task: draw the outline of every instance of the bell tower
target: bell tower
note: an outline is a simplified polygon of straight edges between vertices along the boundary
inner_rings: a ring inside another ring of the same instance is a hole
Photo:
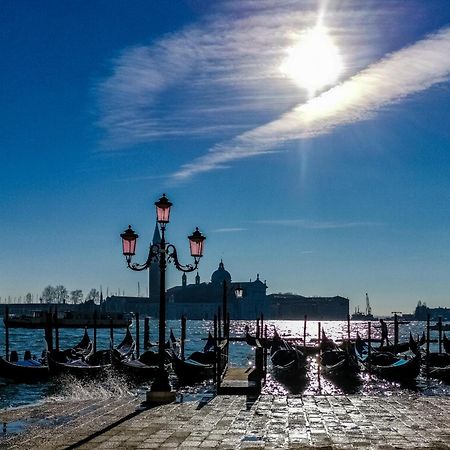
[[[151,302],[158,302],[160,293],[160,280],[159,267],[157,263],[153,263],[148,270],[149,278],[149,298]],[[155,224],[155,228],[153,237],[152,244],[159,244],[161,241],[160,230],[159,232],[158,224]]]

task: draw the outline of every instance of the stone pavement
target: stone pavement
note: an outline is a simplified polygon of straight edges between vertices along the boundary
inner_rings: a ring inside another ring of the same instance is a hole
[[[149,409],[139,408],[137,399],[119,400],[100,406],[79,405],[86,410],[81,414],[71,413],[74,420],[66,420],[58,424],[42,424],[29,433],[26,438],[19,436],[4,443],[5,448],[42,448],[49,449],[70,448],[91,449],[98,448],[111,449],[158,448],[203,449],[299,449],[310,448],[333,449],[382,449],[407,448],[450,449],[450,397],[429,397],[416,395],[382,396],[349,395],[323,396],[284,396],[262,395],[256,402],[248,404],[244,396],[217,396],[207,401],[190,401],[161,406]]]

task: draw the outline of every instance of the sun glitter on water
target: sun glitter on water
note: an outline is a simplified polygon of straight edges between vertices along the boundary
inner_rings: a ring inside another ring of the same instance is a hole
[[[314,96],[315,92],[326,86],[336,83],[343,69],[342,59],[338,48],[334,43],[328,32],[327,28],[318,24],[317,26],[302,33],[297,43],[286,50],[286,56],[279,68],[282,74],[292,79],[299,86],[307,90],[310,96]]]

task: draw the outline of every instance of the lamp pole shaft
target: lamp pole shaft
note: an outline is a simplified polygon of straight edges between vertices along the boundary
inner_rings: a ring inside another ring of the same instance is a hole
[[[162,235],[160,244],[159,270],[160,268],[160,289],[159,322],[159,368],[161,372],[165,369],[164,365],[165,359],[165,334],[166,306],[165,276],[166,266],[166,252],[165,231],[165,227],[163,226],[161,227]]]

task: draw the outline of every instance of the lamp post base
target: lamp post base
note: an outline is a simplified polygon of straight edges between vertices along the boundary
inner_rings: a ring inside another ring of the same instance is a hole
[[[158,405],[171,403],[175,401],[176,399],[176,392],[174,391],[153,391],[151,390],[146,392],[146,404],[151,405]]]
[[[159,370],[155,377],[155,378],[150,389],[146,394],[146,404],[166,404],[175,401],[176,397],[176,392],[172,390],[169,380],[167,370]]]

